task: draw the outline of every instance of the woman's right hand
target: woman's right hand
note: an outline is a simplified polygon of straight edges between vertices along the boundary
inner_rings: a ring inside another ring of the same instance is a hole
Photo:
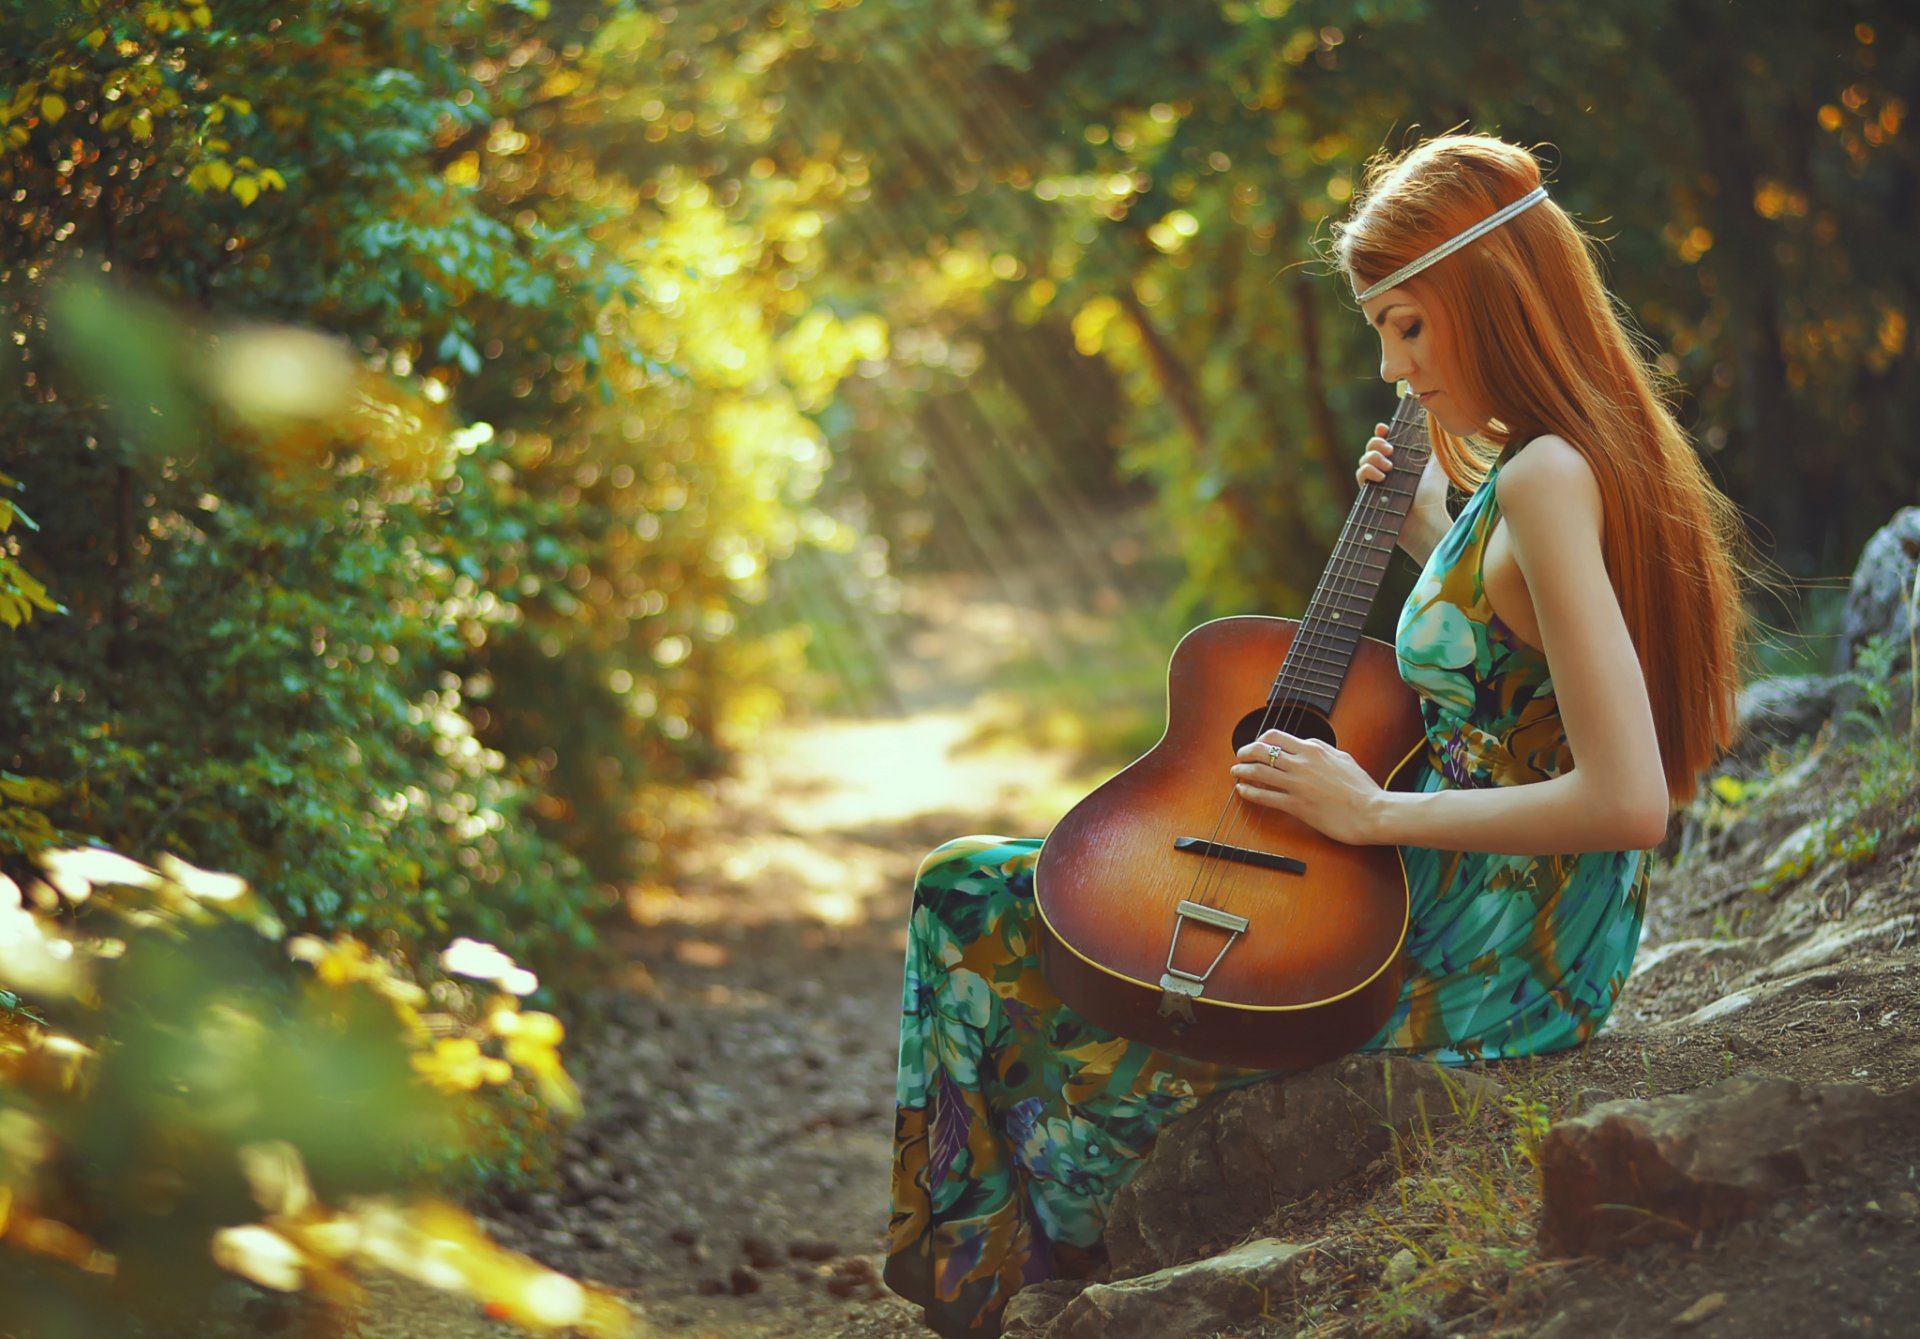
[[[1446,507],[1448,480],[1436,456],[1430,456],[1418,482],[1407,522],[1402,531],[1400,546],[1422,562],[1452,522]],[[1362,486],[1385,479],[1392,467],[1393,444],[1387,439],[1387,424],[1376,424],[1376,435],[1368,441],[1356,472],[1356,482]]]

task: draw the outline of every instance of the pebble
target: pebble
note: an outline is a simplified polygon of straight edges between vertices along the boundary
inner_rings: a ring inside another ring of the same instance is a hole
[[[1674,1328],[1688,1328],[1708,1318],[1723,1308],[1727,1300],[1726,1294],[1717,1292],[1705,1295],[1673,1319],[1672,1324]]]
[[[1603,1088],[1591,1087],[1581,1090],[1577,1095],[1576,1100],[1578,1111],[1584,1113],[1600,1105],[1617,1100],[1615,1093]]]
[[[741,1250],[749,1265],[757,1269],[769,1269],[780,1263],[780,1256],[771,1243],[761,1236],[751,1235],[741,1239]]]
[[[1410,1248],[1402,1248],[1391,1257],[1383,1271],[1382,1280],[1387,1287],[1396,1287],[1411,1280],[1419,1270],[1418,1258]]]
[[[822,1262],[832,1259],[840,1253],[838,1247],[832,1243],[816,1239],[796,1239],[788,1243],[787,1249],[789,1257],[798,1260]]]
[[[761,1289],[762,1282],[758,1274],[752,1269],[746,1266],[735,1266],[729,1275],[728,1284],[730,1290],[734,1295],[739,1296],[755,1293]]]

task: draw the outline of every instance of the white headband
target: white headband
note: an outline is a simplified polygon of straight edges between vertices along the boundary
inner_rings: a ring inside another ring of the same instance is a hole
[[[1540,186],[1387,276],[1358,295],[1358,300],[1363,303],[1446,257],[1536,203],[1547,198],[1546,187]]]

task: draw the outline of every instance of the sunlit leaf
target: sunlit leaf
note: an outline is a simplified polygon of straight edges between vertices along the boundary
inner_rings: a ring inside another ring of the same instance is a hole
[[[298,1249],[284,1237],[270,1229],[256,1225],[222,1228],[215,1233],[212,1244],[213,1259],[222,1267],[263,1286],[281,1291],[296,1291],[301,1288],[304,1276],[302,1257]]]

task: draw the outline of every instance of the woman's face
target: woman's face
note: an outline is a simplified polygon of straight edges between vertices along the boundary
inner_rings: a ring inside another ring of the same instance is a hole
[[[1468,437],[1484,427],[1488,416],[1477,405],[1462,399],[1463,393],[1451,383],[1451,371],[1441,356],[1431,314],[1404,285],[1386,290],[1362,305],[1362,310],[1382,341],[1381,377],[1390,384],[1405,380],[1438,425],[1456,437]]]

